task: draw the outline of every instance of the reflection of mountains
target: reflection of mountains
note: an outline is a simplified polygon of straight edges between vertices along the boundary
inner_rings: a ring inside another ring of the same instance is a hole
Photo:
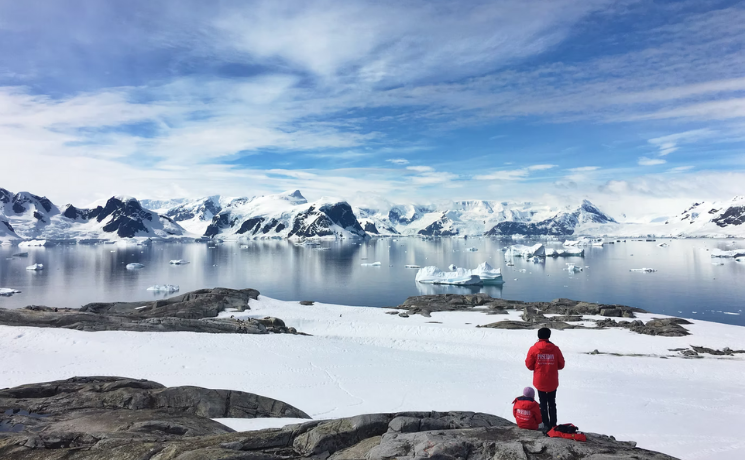
[[[501,298],[503,285],[502,284],[496,285],[470,286],[440,285],[430,284],[426,284],[415,282],[420,295],[456,294],[461,295],[480,293],[484,293],[494,298]]]

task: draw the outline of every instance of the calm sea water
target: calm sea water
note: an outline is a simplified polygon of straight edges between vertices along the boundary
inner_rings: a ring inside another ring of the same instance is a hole
[[[532,301],[546,301],[561,297],[595,302],[624,304],[659,313],[745,326],[745,263],[729,259],[711,259],[708,249],[717,248],[728,250],[745,247],[745,241],[719,240],[668,240],[669,248],[656,246],[661,242],[630,241],[586,249],[585,258],[548,258],[545,262],[535,263],[515,258],[513,267],[507,266],[501,247],[509,243],[488,239],[444,239],[425,241],[413,238],[360,241],[322,242],[324,250],[297,246],[287,241],[267,241],[247,242],[247,248],[232,242],[210,247],[206,244],[154,244],[150,246],[80,245],[25,249],[0,247],[0,287],[18,288],[23,293],[0,298],[0,307],[15,308],[33,304],[62,307],[76,307],[89,302],[149,300],[165,296],[145,290],[155,284],[179,284],[181,293],[205,287],[256,288],[265,295],[284,300],[307,300],[359,306],[392,306],[400,304],[409,296],[423,294],[485,292],[494,297]],[[505,283],[500,287],[465,288],[422,285],[415,282],[416,270],[403,268],[405,264],[436,265],[445,270],[450,263],[472,269],[484,260],[503,270]],[[567,261],[583,266],[585,271],[572,274],[565,270]],[[629,272],[629,268],[655,267],[656,273]],[[44,271],[28,271],[24,268],[33,263],[44,263]],[[187,259],[191,264],[180,266],[169,265],[170,259]],[[140,262],[146,266],[138,270],[126,270],[125,264]],[[9,258],[18,251],[29,251],[29,258]],[[365,267],[360,264],[381,261],[381,267]],[[561,248],[560,243],[548,242],[547,247]],[[469,247],[477,247],[477,252],[465,251]]]

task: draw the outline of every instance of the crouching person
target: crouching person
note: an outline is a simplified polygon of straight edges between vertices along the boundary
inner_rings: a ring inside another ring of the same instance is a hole
[[[526,387],[523,391],[523,396],[516,398],[513,402],[513,414],[519,428],[534,430],[538,430],[542,420],[540,408],[539,404],[534,401],[535,393],[533,387]]]

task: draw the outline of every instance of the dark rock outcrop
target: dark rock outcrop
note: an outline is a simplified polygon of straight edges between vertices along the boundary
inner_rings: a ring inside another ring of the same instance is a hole
[[[635,313],[647,313],[642,309],[620,305],[609,305],[584,302],[561,298],[548,302],[529,302],[492,298],[482,293],[468,295],[446,294],[436,295],[426,295],[409,297],[397,310],[404,310],[409,314],[419,314],[429,318],[432,312],[460,311],[477,309],[487,314],[503,314],[511,310],[522,311],[521,321],[504,320],[476,327],[486,328],[527,330],[545,327],[561,330],[568,329],[588,329],[583,325],[569,323],[584,321],[583,315],[604,316],[608,319],[595,321],[598,328],[621,327],[640,334],[672,337],[690,335],[682,325],[692,323],[680,318],[671,318],[653,319],[645,323],[639,320],[633,321],[617,321],[611,318],[635,318]]]
[[[488,414],[468,412],[408,412],[389,414],[370,414],[334,420],[314,421],[282,428],[236,433],[200,414],[186,410],[191,406],[151,403],[136,411],[124,406],[131,405],[118,396],[112,399],[124,403],[117,407],[83,409],[72,413],[62,410],[60,414],[38,414],[23,408],[25,399],[4,399],[0,392],[0,410],[10,401],[16,414],[2,416],[2,424],[21,427],[14,432],[0,433],[0,456],[4,459],[40,459],[99,460],[115,458],[125,460],[146,459],[173,460],[254,459],[273,460],[303,458],[338,460],[365,459],[421,458],[486,460],[491,459],[535,459],[558,458],[566,459],[603,458],[650,460],[668,460],[674,457],[634,447],[634,442],[620,442],[611,437],[589,433],[587,443],[544,437],[539,431],[523,430],[505,419]],[[284,403],[263,398],[284,409],[268,411],[269,416],[305,416],[302,412]],[[154,393],[180,389],[149,388],[154,383],[122,379],[136,388],[139,383],[148,388],[139,391]],[[232,405],[232,399],[225,401],[218,398],[216,409]],[[124,383],[114,393],[127,391],[128,383]],[[248,398],[260,396],[243,393]],[[56,397],[44,395],[50,401]],[[83,398],[83,405],[90,401]]]
[[[259,292],[253,289],[238,290],[222,288],[214,288],[195,291],[165,299],[148,302],[119,302],[87,304],[79,309],[60,309],[42,306],[30,306],[23,309],[0,309],[0,325],[65,328],[86,331],[115,331],[164,332],[183,331],[190,332],[264,334],[272,332],[281,333],[298,333],[294,328],[288,328],[278,319],[268,326],[264,324],[265,320],[250,319],[242,320],[223,318],[216,318],[219,313],[229,308],[243,311],[249,308],[248,303],[250,299],[258,299]]]

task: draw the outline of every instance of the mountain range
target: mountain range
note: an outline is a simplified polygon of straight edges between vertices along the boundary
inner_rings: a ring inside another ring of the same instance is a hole
[[[661,218],[659,222],[639,224],[617,221],[586,199],[574,205],[554,206],[530,202],[521,203],[480,200],[453,201],[443,204],[416,205],[353,206],[344,200],[325,198],[310,202],[298,191],[263,196],[232,198],[213,196],[198,199],[138,200],[131,197],[117,196],[83,207],[68,204],[60,207],[47,198],[27,192],[12,193],[0,187],[0,241],[32,239],[94,241],[133,238],[188,239],[293,238],[355,238],[382,236],[460,237],[477,236],[507,237],[516,236],[647,236],[745,237],[745,197],[736,197],[726,202],[699,202],[670,218]]]

